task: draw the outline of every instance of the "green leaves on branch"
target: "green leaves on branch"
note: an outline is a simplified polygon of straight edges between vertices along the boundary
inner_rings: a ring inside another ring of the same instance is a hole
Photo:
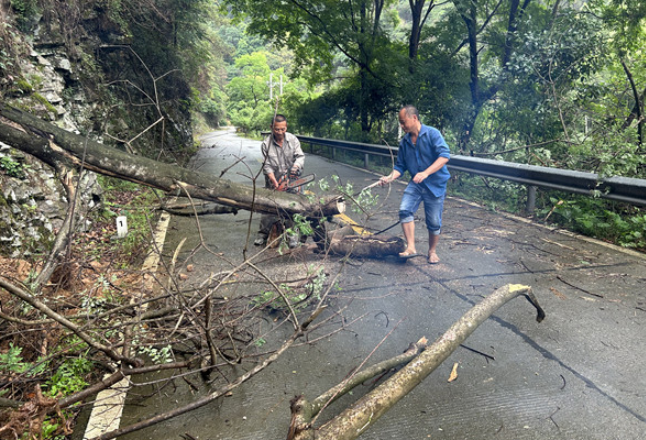
[[[23,374],[29,377],[37,376],[48,370],[48,363],[39,361],[34,363],[24,361],[22,355],[23,348],[10,343],[7,351],[3,353],[0,353],[0,372],[6,375]]]

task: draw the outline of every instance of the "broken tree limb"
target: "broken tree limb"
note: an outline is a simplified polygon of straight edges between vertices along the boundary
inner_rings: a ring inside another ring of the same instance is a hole
[[[208,174],[130,154],[64,130],[17,109],[0,105],[0,116],[20,125],[22,129],[6,121],[0,120],[0,141],[31,155],[52,166],[61,164],[71,168],[80,167],[101,174],[156,188],[168,193],[176,193],[181,190],[194,198],[212,201],[225,206],[257,212],[291,216],[297,213],[309,218],[319,218],[328,217],[344,212],[345,206],[343,198],[339,196],[328,197],[320,203],[310,203],[305,196],[240,184]]]
[[[290,430],[291,436],[297,432],[295,427],[302,426],[309,423],[325,406],[330,404],[367,380],[385,373],[394,368],[411,360],[421,352],[427,346],[427,342],[426,338],[422,338],[416,343],[411,343],[409,347],[404,353],[371,366],[355,374],[316,398],[309,403],[304,396],[297,396],[291,401],[292,415],[292,420],[289,426],[295,428]],[[293,437],[288,436],[286,440],[292,440]]]
[[[70,330],[90,347],[105,353],[108,357],[114,361],[137,367],[143,365],[143,361],[138,358],[134,358],[123,356],[111,346],[97,341],[89,334],[84,331],[83,328],[77,325],[62,315],[49,308],[46,304],[30,293],[0,278],[0,287],[16,297],[27,303],[49,318],[60,323]]]
[[[236,215],[238,211],[237,209],[225,206],[216,205],[209,208],[200,207],[200,209],[196,206],[195,210],[189,210],[185,209],[175,208],[166,207],[161,209],[173,215],[187,217],[195,216],[196,215],[201,216],[213,214],[232,214]]]
[[[403,353],[390,359],[385,360],[367,368],[356,374],[350,380],[345,381],[329,390],[312,401],[312,407],[314,411],[314,415],[331,399],[341,396],[367,380],[387,372],[391,369],[408,362],[423,351],[427,347],[428,343],[427,339],[423,337],[415,343],[411,343],[407,350]]]
[[[403,238],[383,235],[357,235],[351,224],[338,229],[327,230],[324,239],[321,243],[323,247],[319,250],[335,255],[374,258],[383,258],[390,255],[397,255],[405,250],[406,244]]]
[[[113,431],[107,432],[91,440],[110,440],[126,434],[140,430],[153,425],[162,421],[170,419],[204,406],[229,392],[248,380],[263,370],[281,356],[297,339],[303,335],[303,331],[293,332],[291,337],[284,342],[279,348],[262,362],[245,373],[240,375],[233,381],[223,386],[207,395],[194,400],[186,405],[177,407],[165,412],[159,413],[151,417]]]
[[[18,408],[24,404],[24,402],[21,402],[10,399],[0,397],[0,408]]]
[[[293,404],[292,408],[294,425],[290,427],[289,440],[352,440],[357,438],[380,417],[419,384],[445,360],[481,324],[500,307],[517,296],[524,295],[537,310],[537,321],[541,322],[545,317],[545,313],[528,286],[518,285],[505,285],[487,297],[480,303],[474,306],[429,347],[413,359],[384,383],[366,395],[340,414],[319,428],[310,427],[312,405]]]
[[[330,240],[329,247],[330,254],[341,255],[349,255],[357,257],[382,258],[391,255],[397,255],[405,250],[406,244],[402,238],[389,236],[363,236],[353,235],[346,236],[338,240]]]

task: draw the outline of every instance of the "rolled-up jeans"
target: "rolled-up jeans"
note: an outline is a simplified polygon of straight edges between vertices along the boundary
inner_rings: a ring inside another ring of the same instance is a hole
[[[401,201],[399,213],[399,218],[401,223],[405,223],[414,221],[414,216],[419,207],[420,203],[424,201],[425,222],[430,235],[440,235],[444,199],[445,195],[437,197],[424,185],[415,183],[411,181],[406,188]]]

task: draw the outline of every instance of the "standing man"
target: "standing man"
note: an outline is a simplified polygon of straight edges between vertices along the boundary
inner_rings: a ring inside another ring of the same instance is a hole
[[[447,182],[450,176],[446,165],[450,158],[450,151],[441,133],[435,128],[424,125],[420,122],[418,110],[413,105],[407,105],[399,111],[399,122],[401,127],[406,134],[400,142],[396,161],[393,171],[387,176],[381,178],[379,183],[383,186],[390,183],[408,171],[412,177],[404,192],[400,206],[399,217],[407,244],[406,250],[398,255],[402,258],[407,259],[417,255],[414,236],[415,232],[414,215],[423,200],[424,204],[426,225],[429,235],[428,264],[436,264],[440,261],[436,252],[441,226],[441,220]]]
[[[302,172],[305,156],[301,148],[300,141],[292,134],[287,132],[287,124],[286,117],[280,114],[276,114],[273,119],[271,129],[272,133],[264,140],[261,146],[261,150],[263,155],[263,173],[265,176],[265,188],[278,189],[282,179],[287,179],[289,174],[298,175]],[[254,244],[258,246],[265,245],[272,226],[275,222],[279,220],[277,216],[269,214],[263,214],[261,218],[259,234]]]

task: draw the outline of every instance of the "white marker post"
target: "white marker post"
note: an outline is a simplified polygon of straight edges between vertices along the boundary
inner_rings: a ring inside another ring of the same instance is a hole
[[[127,217],[123,216],[120,216],[116,218],[117,233],[117,237],[120,238],[125,238],[127,234],[128,230],[127,221]]]

